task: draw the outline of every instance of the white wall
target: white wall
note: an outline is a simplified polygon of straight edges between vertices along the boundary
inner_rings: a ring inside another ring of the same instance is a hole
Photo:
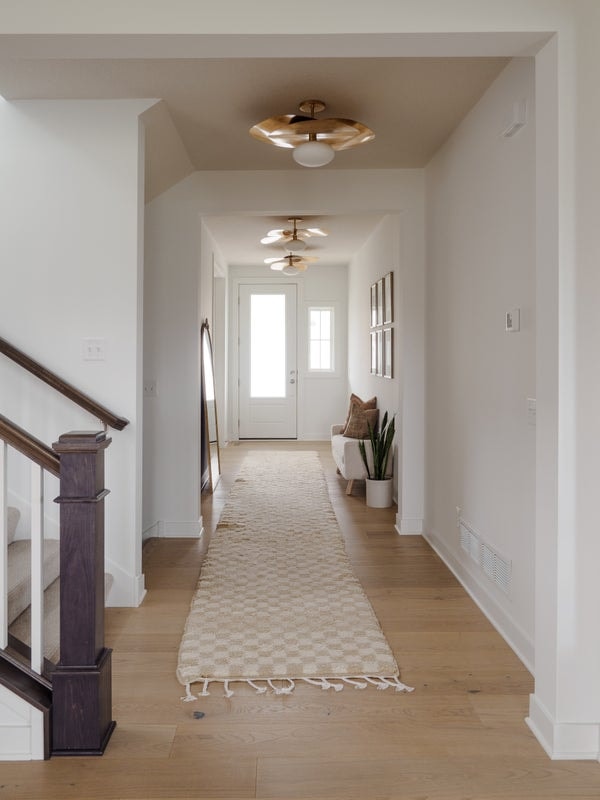
[[[534,68],[532,59],[513,59],[427,167],[427,499],[426,532],[432,541],[532,669],[534,637],[535,426],[528,421],[527,399],[536,397],[535,370],[535,170]],[[460,547],[456,508],[461,507],[461,516],[490,546],[512,562],[512,585],[509,597],[491,581]],[[501,135],[511,117],[515,101],[527,100],[529,123],[514,136],[507,139]],[[520,307],[521,332],[505,332],[505,312]]]
[[[401,401],[401,382],[400,349],[398,345],[398,336],[400,313],[398,302],[400,295],[400,225],[398,215],[388,215],[378,225],[364,245],[352,258],[349,273],[349,365],[348,374],[350,391],[354,392],[364,399],[376,396],[381,415],[386,410],[391,414],[399,414]],[[370,325],[370,287],[391,270],[394,274],[394,327],[395,339],[393,376],[391,380],[371,374]]]
[[[401,212],[410,219],[403,241],[408,261],[414,269],[423,271],[423,176],[420,170],[335,170],[310,171],[196,172],[149,203],[146,210],[145,331],[144,374],[157,381],[157,397],[145,399],[144,456],[144,529],[147,535],[160,534],[197,535],[199,514],[198,484],[199,430],[198,354],[197,337],[202,314],[209,317],[211,261],[217,255],[214,242],[202,225],[202,216],[229,214],[271,214],[288,207],[290,186],[294,186],[294,203],[299,215]],[[316,409],[320,378],[305,381],[306,402],[299,405],[314,410],[300,420],[300,435],[308,438],[328,436],[330,425],[344,416],[347,403],[346,375],[331,382],[330,405]],[[319,289],[320,270],[307,270],[307,298],[336,299],[347,290],[337,277]],[[232,438],[238,426],[231,413],[238,408],[233,401],[228,426]],[[339,320],[344,321],[343,301]]]
[[[3,234],[1,240],[2,299],[1,336],[131,422],[123,432],[114,431],[107,455],[106,486],[112,491],[106,501],[106,567],[116,578],[108,601],[118,605],[137,605],[144,591],[138,544],[141,525],[141,505],[138,501],[138,443],[141,435],[137,372],[141,346],[141,321],[138,314],[140,176],[138,115],[148,105],[139,101],[26,101],[13,104],[0,100],[0,128],[2,137],[0,206]],[[28,376],[16,374],[18,369],[3,358],[0,362],[3,413],[50,445],[63,432],[74,429],[102,429],[97,421]],[[106,361],[82,361],[82,338],[102,337],[106,345]]]
[[[4,51],[38,53],[42,47],[60,57],[82,55],[209,56],[280,56],[441,55],[535,55],[537,95],[547,94],[546,126],[538,132],[539,168],[537,178],[537,315],[538,321],[537,364],[538,416],[537,434],[536,605],[536,690],[532,700],[530,724],[553,757],[599,758],[600,696],[596,678],[600,667],[600,638],[595,618],[600,599],[596,566],[600,557],[597,530],[597,477],[600,472],[599,422],[600,380],[597,363],[600,234],[597,219],[600,161],[597,157],[597,131],[600,124],[600,99],[595,80],[600,71],[600,7],[596,0],[400,0],[380,0],[350,9],[343,0],[318,5],[321,37],[314,37],[311,14],[299,17],[295,8],[266,0],[259,12],[244,0],[228,0],[217,6],[184,0],[144,8],[143,32],[187,35],[129,39],[127,34],[140,32],[139,8],[133,5],[107,20],[105,9],[96,3],[73,3],[66,0],[24,0],[3,11],[0,31],[17,36],[3,40]],[[558,34],[548,45],[543,44],[554,31]],[[121,36],[85,36],[110,32]],[[71,39],[57,34],[76,33]]]
[[[349,389],[365,399],[376,396],[381,417],[385,411],[396,416],[396,430],[394,459],[395,497],[398,505],[397,529],[400,534],[416,534],[422,532],[424,511],[424,275],[424,174],[415,171],[412,202],[405,203],[401,213],[387,215],[352,260],[349,275]],[[393,323],[394,351],[393,378],[389,379],[371,374],[370,330],[370,286],[392,270],[393,273]]]
[[[197,536],[200,532],[200,454],[199,439],[200,417],[199,365],[200,313],[199,304],[200,258],[200,224],[194,208],[190,182],[184,181],[151,202],[146,208],[145,234],[144,311],[144,382],[155,381],[156,396],[144,397],[144,479],[143,524],[144,535],[186,535]]]
[[[299,410],[298,425],[299,439],[320,440],[330,438],[332,424],[345,419],[348,395],[347,357],[348,345],[348,271],[346,265],[319,267],[315,264],[298,277],[304,277],[298,319],[299,338],[298,343],[299,392],[298,401]],[[334,370],[331,374],[308,372],[308,309],[312,306],[332,306],[334,313]]]

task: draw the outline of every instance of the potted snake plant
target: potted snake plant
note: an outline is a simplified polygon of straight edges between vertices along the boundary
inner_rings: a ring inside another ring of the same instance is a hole
[[[366,484],[366,502],[368,506],[382,508],[392,506],[392,478],[388,471],[388,467],[391,467],[390,457],[395,433],[395,416],[388,417],[388,412],[386,411],[379,427],[375,429],[368,425],[369,439],[358,441],[358,447],[367,473]],[[371,462],[368,456],[365,441],[370,441],[373,458]]]

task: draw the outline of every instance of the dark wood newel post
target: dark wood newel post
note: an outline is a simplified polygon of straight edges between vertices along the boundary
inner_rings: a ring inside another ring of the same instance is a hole
[[[108,492],[104,487],[104,451],[111,442],[104,432],[72,431],[61,436],[52,448],[60,457],[60,494],[56,501],[60,506],[60,660],[53,674],[52,755],[102,755],[116,724],[112,719],[111,672],[111,650],[104,647],[104,499]]]

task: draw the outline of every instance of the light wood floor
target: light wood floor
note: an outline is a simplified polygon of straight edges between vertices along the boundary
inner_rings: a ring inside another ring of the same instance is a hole
[[[402,679],[416,689],[409,695],[374,690],[331,692],[300,684],[290,697],[258,696],[243,687],[229,700],[217,690],[193,703],[180,703],[182,690],[175,677],[177,649],[206,543],[195,540],[149,540],[143,552],[148,595],[140,608],[107,610],[107,644],[113,648],[113,711],[118,726],[103,758],[54,758],[48,762],[0,763],[0,797],[45,799],[128,798],[147,800],[154,798],[313,798],[455,800],[600,798],[600,764],[589,762],[550,762],[524,723],[533,679],[421,537],[399,537],[394,530],[395,510],[366,509],[363,496],[347,498],[325,444],[286,443],[278,446],[320,450],[325,467],[332,499],[356,573],[370,598],[400,665]],[[208,531],[214,526],[245,450],[278,445],[246,443],[223,450],[224,475],[214,496],[204,504],[203,517]]]

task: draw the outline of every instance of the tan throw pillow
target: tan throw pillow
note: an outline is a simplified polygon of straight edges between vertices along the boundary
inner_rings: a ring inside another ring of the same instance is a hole
[[[365,439],[369,437],[369,425],[372,430],[376,429],[378,422],[379,409],[362,409],[355,406],[353,410],[343,435],[349,438],[361,439]]]
[[[354,408],[355,407],[362,410],[371,410],[376,408],[377,404],[377,398],[374,397],[366,401],[364,401],[353,392],[350,396],[350,400],[347,415],[342,433],[344,434]]]

